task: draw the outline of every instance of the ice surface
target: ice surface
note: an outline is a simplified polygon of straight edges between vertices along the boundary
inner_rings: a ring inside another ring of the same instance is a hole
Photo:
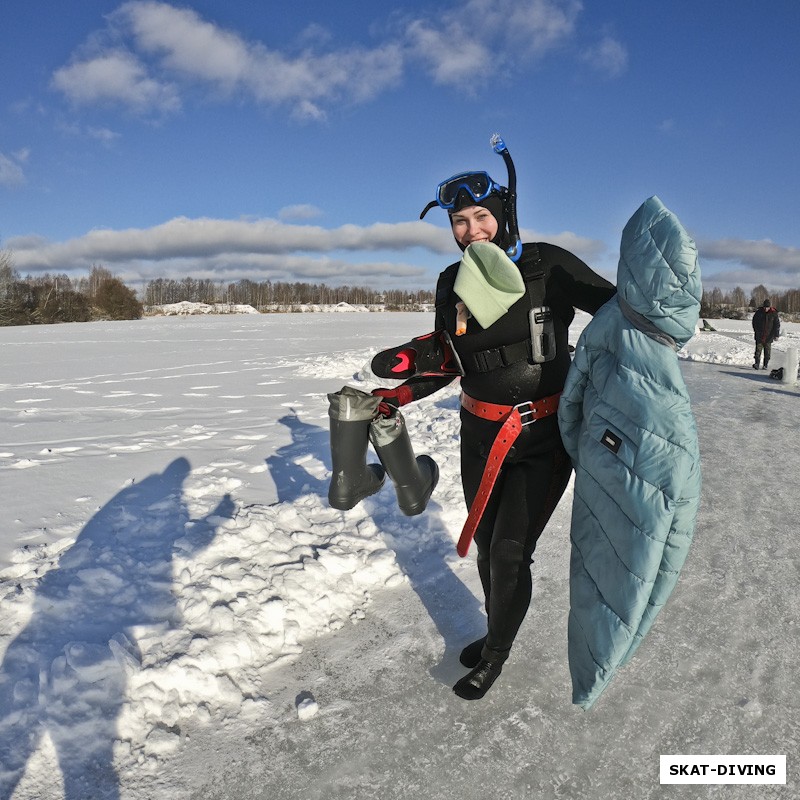
[[[680,356],[702,443],[704,491],[695,542],[678,586],[644,645],[589,714],[571,706],[566,654],[570,490],[536,549],[534,602],[504,674],[483,702],[464,703],[449,688],[463,673],[456,656],[485,626],[473,556],[459,560],[453,548],[465,516],[458,469],[457,386],[404,409],[415,450],[435,456],[442,475],[426,514],[410,519],[399,513],[391,484],[350,511],[336,512],[326,502],[330,465],[325,394],[348,384],[367,390],[379,384],[367,369],[371,353],[431,329],[430,314],[307,314],[168,317],[131,322],[2,328],[0,463],[5,523],[0,534],[0,798],[50,800],[117,797],[133,800],[364,798],[641,798],[658,796],[659,753],[787,753],[791,786],[759,788],[759,797],[787,797],[797,789],[793,770],[800,748],[796,679],[800,644],[796,595],[800,566],[796,525],[800,391],[753,370],[750,324],[713,320],[717,333],[698,333]],[[769,367],[780,367],[787,347],[799,345],[800,327],[787,324]],[[727,786],[725,798],[754,797],[747,787]],[[718,797],[713,787],[692,787],[692,798]],[[579,313],[570,334],[572,343],[589,317]]]

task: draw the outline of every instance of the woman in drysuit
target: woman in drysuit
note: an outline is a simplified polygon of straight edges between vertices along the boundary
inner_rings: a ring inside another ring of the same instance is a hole
[[[509,172],[509,188],[497,184],[484,172],[463,173],[439,184],[436,197],[420,215],[437,206],[447,211],[455,240],[465,257],[445,269],[437,282],[435,332],[376,356],[371,367],[378,377],[409,377],[397,387],[376,389],[372,394],[381,400],[380,410],[391,417],[394,409],[439,390],[461,375],[461,475],[469,516],[459,544],[459,554],[465,555],[473,535],[477,548],[477,563],[488,615],[487,635],[463,648],[459,661],[471,671],[453,686],[455,693],[466,700],[482,698],[500,674],[530,603],[532,587],[530,568],[536,543],[568,483],[572,467],[561,441],[556,414],[559,399],[570,364],[568,330],[576,307],[593,314],[613,296],[616,289],[573,254],[548,242],[520,245],[516,224],[514,168],[504,143],[496,136],[491,144],[504,159]]]

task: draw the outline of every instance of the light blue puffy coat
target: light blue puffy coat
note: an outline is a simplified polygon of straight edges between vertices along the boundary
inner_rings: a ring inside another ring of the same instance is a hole
[[[568,649],[574,703],[588,710],[618,669],[630,659],[674,587],[692,540],[701,487],[700,457],[695,423],[676,353],[695,333],[702,291],[696,246],[676,217],[654,195],[641,206],[623,229],[617,280],[618,294],[599,310],[581,334],[560,403],[558,418],[564,444],[576,468],[571,530],[570,603]]]

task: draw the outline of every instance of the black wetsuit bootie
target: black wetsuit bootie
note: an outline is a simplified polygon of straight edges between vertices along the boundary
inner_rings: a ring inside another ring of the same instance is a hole
[[[458,681],[453,687],[453,692],[464,700],[474,700],[483,698],[500,675],[504,664],[508,656],[508,651],[496,651],[490,650],[484,646],[479,663],[465,676]]]
[[[476,667],[481,660],[481,653],[487,637],[485,636],[480,639],[469,644],[461,651],[459,658],[460,663],[464,666],[471,669]]]

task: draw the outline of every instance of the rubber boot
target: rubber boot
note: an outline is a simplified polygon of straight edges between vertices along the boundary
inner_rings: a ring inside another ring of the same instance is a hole
[[[384,468],[376,464],[366,465],[366,458],[370,426],[382,398],[365,393],[346,385],[338,393],[328,394],[331,456],[333,472],[328,494],[329,504],[339,510],[350,510],[360,501],[378,491],[383,485],[385,478]]]
[[[398,410],[389,417],[379,417],[372,422],[369,433],[370,439],[383,466],[394,484],[400,509],[405,516],[413,516],[423,512],[438,481],[439,472],[436,463],[427,454],[415,458],[404,418]]]

